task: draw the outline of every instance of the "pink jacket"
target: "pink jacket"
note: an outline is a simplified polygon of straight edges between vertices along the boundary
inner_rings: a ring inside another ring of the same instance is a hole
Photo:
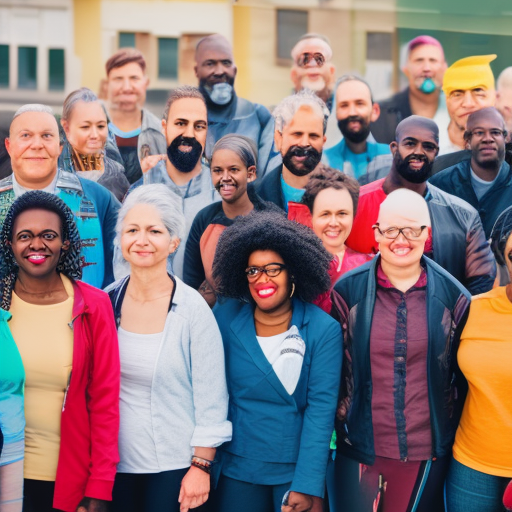
[[[118,450],[120,371],[119,350],[116,327],[109,298],[106,293],[77,280],[74,284],[74,300],[72,325],[74,337],[72,374],[65,397],[61,418],[61,439],[53,507],[68,512],[74,512],[84,496],[111,501],[113,484],[119,459]]]

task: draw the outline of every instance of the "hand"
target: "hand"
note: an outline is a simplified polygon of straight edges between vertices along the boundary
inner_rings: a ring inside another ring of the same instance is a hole
[[[156,166],[159,161],[167,159],[167,155],[162,154],[158,154],[156,155],[149,155],[142,159],[140,163],[142,171],[142,173],[145,173],[155,166]]]
[[[76,512],[108,512],[107,506],[108,502],[104,500],[97,499],[84,497],[79,504]]]
[[[291,491],[289,495],[288,501],[288,505],[283,505],[280,512],[311,512],[314,503],[313,501],[313,497],[309,495],[297,492]]]
[[[189,470],[186,474],[181,483],[181,487],[178,500],[180,503],[180,512],[187,512],[191,509],[198,507],[207,501],[210,489],[210,475],[201,469],[191,466]]]

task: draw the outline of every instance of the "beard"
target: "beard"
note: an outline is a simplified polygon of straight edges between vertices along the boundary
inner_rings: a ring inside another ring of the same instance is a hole
[[[209,85],[205,79],[201,79],[199,82],[199,88],[204,97],[216,105],[220,106],[224,106],[228,104],[233,100],[234,94],[234,78],[224,74],[222,78],[224,81]]]
[[[306,176],[316,168],[321,159],[322,153],[311,146],[305,147],[300,147],[295,145],[290,147],[287,151],[285,155],[282,156],[283,163],[287,169],[296,176]],[[307,157],[297,167],[293,162],[293,157]]]
[[[316,80],[312,80],[307,76],[305,76],[301,81],[301,87],[304,88],[312,90],[313,92],[317,92],[321,91],[325,89],[327,84],[324,78],[320,77]]]
[[[179,172],[186,173],[191,172],[196,166],[203,152],[203,148],[196,138],[184,137],[180,135],[175,138],[167,148],[167,154],[170,161]],[[179,149],[180,146],[188,146],[192,148],[189,152],[184,152]]]
[[[397,151],[394,158],[394,165],[399,175],[409,182],[417,184],[424,183],[430,176],[432,171],[433,163],[428,160],[425,155],[410,155],[403,159],[398,151]],[[424,162],[423,167],[419,170],[411,169],[409,165],[411,160],[416,159]]]
[[[370,133],[370,123],[366,121],[363,117],[359,116],[350,116],[344,119],[338,120],[338,127],[341,132],[346,139],[354,143],[360,143],[366,140]],[[353,131],[348,128],[348,124],[355,121],[359,122],[361,126],[360,131]]]

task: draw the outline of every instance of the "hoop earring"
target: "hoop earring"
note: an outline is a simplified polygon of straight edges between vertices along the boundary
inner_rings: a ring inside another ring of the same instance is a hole
[[[292,298],[293,295],[295,290],[295,285],[293,281],[292,283],[292,287],[291,292],[289,297]]]

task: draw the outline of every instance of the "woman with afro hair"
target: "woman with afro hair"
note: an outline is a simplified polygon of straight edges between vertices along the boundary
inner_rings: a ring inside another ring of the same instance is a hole
[[[118,460],[119,393],[120,379],[119,354],[115,322],[107,293],[81,282],[80,239],[72,212],[58,196],[40,191],[29,191],[18,198],[9,209],[1,234],[0,259],[0,306],[11,316],[8,327],[22,360],[25,376],[25,412],[24,497],[23,510],[27,512],[76,511],[102,512],[107,510],[107,503],[110,499]]]
[[[226,374],[230,399],[229,418],[233,424],[233,439],[221,448],[219,481],[215,497],[216,510],[254,512],[280,511],[285,512],[321,511],[330,439],[334,423],[334,414],[341,371],[341,329],[337,322],[310,302],[330,288],[328,271],[331,258],[311,229],[270,212],[254,212],[240,218],[221,235],[213,264],[213,275],[221,297],[214,311],[223,338],[226,362]]]

